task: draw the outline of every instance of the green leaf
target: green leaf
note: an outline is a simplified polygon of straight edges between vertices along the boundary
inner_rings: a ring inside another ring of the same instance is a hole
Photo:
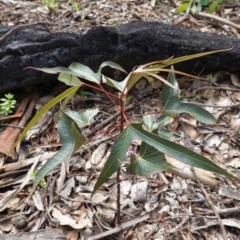
[[[232,48],[228,49],[213,51],[206,52],[190,55],[188,55],[163,61],[155,64],[152,64],[152,66],[149,66],[147,70],[149,71],[159,69],[159,70],[175,64],[178,63],[189,60],[196,58],[202,57],[208,55],[220,52],[229,50]]]
[[[208,12],[212,14],[213,13],[214,13],[219,6],[218,2],[216,1],[215,1],[211,3],[208,8]]]
[[[170,141],[174,141],[174,139],[175,139],[173,134],[168,130],[167,129],[163,129],[159,128],[157,133],[160,137]]]
[[[153,122],[153,118],[152,114],[147,114],[149,115],[144,115],[143,118],[143,123],[147,126],[147,130],[150,131],[151,131],[152,127],[154,120]]]
[[[38,171],[36,176],[34,180],[34,187],[38,185],[42,178],[52,170],[58,165],[64,161],[67,163],[74,152],[76,139],[77,140],[79,140],[79,132],[77,135],[78,135],[77,139],[73,138],[76,136],[76,132],[73,135],[72,129],[72,125],[74,125],[71,118],[66,115],[66,114],[62,113],[62,116],[58,124],[58,129],[60,137],[61,140],[63,144],[61,149],[51,158],[46,162],[42,168]],[[81,145],[85,143],[86,141],[82,135]],[[78,145],[79,147],[79,143],[77,143]]]
[[[8,99],[10,100],[13,99],[14,95],[10,93],[3,95]]]
[[[73,95],[78,90],[79,86],[75,86],[68,89],[59,95],[54,98],[50,101],[44,106],[40,109],[28,124],[19,136],[17,140],[14,144],[10,150],[10,153],[17,145],[17,144],[21,142],[24,137],[31,128],[41,117],[43,115],[51,108],[55,105],[61,101],[65,98]]]
[[[211,0],[200,0],[200,4],[203,6],[205,6],[209,5],[210,1]]]
[[[181,13],[186,12],[187,8],[188,10],[189,4],[190,3],[184,3],[180,5],[176,8],[175,12],[176,10],[176,13]]]
[[[76,75],[87,80],[97,84],[100,84],[101,79],[101,75],[100,73],[96,73],[94,72],[88,67],[87,66],[80,63],[73,62],[69,67],[69,69],[73,71]]]
[[[174,119],[169,115],[167,114],[161,115],[155,122],[153,119],[153,115],[151,114],[147,115],[144,115],[143,118],[143,123],[147,126],[147,130],[150,132],[154,132],[153,131],[160,127],[163,127],[167,125],[172,122],[173,122]]]
[[[82,135],[81,131],[75,122],[73,122],[71,128],[72,132],[75,142],[73,152],[74,153],[84,144],[86,143],[86,137],[85,139],[84,135]]]
[[[164,127],[173,122],[174,118],[167,114],[164,114],[162,115],[156,120],[152,126],[152,131],[158,128],[159,127]]]
[[[110,86],[120,91],[121,92],[123,92],[126,86],[127,80],[129,79],[125,78],[123,81],[119,82],[112,79],[103,75],[102,74],[102,78],[103,82],[109,86]]]
[[[198,121],[209,124],[216,124],[216,120],[213,116],[212,114],[198,106],[188,103],[183,103],[179,101],[179,90],[177,89],[178,85],[174,72],[170,72],[168,77],[168,81],[174,86],[177,88],[172,88],[167,85],[164,86],[162,92],[162,101],[164,110],[170,115],[171,115],[175,116],[185,112],[195,117]]]
[[[9,103],[9,100],[5,99],[7,100],[2,103],[1,104],[2,107],[6,107]]]
[[[40,71],[51,74],[65,73],[74,75],[76,76],[77,74],[68,68],[64,67],[60,67],[46,68],[38,68],[32,67],[28,67],[24,69],[32,69]]]
[[[140,66],[128,75],[126,79],[124,79],[128,82],[126,82],[126,86],[125,93],[126,91],[128,92],[140,79],[145,78],[150,84],[153,82],[153,78],[157,79],[168,85],[173,87],[170,83],[163,78],[157,74],[161,69],[159,68],[149,70],[151,66],[149,68],[148,64],[146,64]]]
[[[95,109],[89,109],[83,112],[78,113],[78,112],[73,111],[69,110],[65,113],[74,120],[80,129],[81,128],[86,126],[90,126],[91,122],[91,120],[99,111],[99,109],[97,108]]]
[[[66,85],[71,86],[81,86],[82,84],[82,83],[79,79],[79,78],[71,74],[67,73],[60,73],[58,77],[58,80],[65,83]]]
[[[225,50],[214,51],[202,53],[190,55],[172,59],[168,59],[166,60],[153,62],[149,63],[139,66],[135,69],[121,82],[116,82],[116,81],[106,77],[104,79],[106,83],[107,84],[113,87],[126,94],[141,78],[146,78],[150,84],[152,83],[153,79],[157,79],[168,85],[172,87],[170,83],[163,78],[156,73],[158,73],[162,71],[167,72],[172,71],[168,69],[162,69],[177,63],[182,62],[188,60],[189,60],[200,57],[219,52],[229,50],[227,49]],[[177,71],[174,72],[179,73],[185,75],[184,73]]]
[[[63,82],[70,86],[74,86],[81,85],[81,81],[76,77],[80,77],[97,84],[101,84],[101,72],[104,67],[108,66],[125,72],[125,70],[119,65],[115,63],[110,61],[106,61],[101,64],[99,68],[97,73],[93,72],[89,67],[80,63],[73,62],[69,67],[69,68],[62,67],[46,68],[37,68],[29,67],[25,69],[31,68],[30,69],[38,70],[47,73],[51,74],[55,74],[60,73],[58,80]]]
[[[140,149],[140,155],[141,156],[137,157],[132,154],[131,159],[131,164],[129,164],[127,168],[130,173],[136,175],[147,175],[156,173],[160,171],[163,171],[168,170],[173,167],[165,160],[165,158],[164,154],[158,151],[158,150],[142,141],[142,143]]]
[[[106,61],[102,63],[99,68],[98,73],[99,74],[101,73],[102,69],[103,68],[107,66],[118,70],[126,73],[126,71],[118,64],[114,62],[110,61]]]
[[[100,84],[101,82],[101,74],[102,68],[106,67],[106,66],[117,69],[124,72],[126,71],[119,65],[115,63],[110,61],[105,61],[107,62],[103,62],[100,66],[97,73],[93,72],[90,68],[82,64],[78,63],[73,63],[69,66],[69,70],[70,69],[76,73],[77,73],[77,75],[82,77],[89,81],[93,82],[97,84]]]
[[[202,0],[195,0],[194,4],[192,6],[191,10],[194,11],[201,11],[202,9],[203,4],[202,6]]]
[[[138,139],[157,149],[159,151],[163,153],[173,157],[178,160],[186,164],[203,169],[221,174],[233,178],[233,176],[212,162],[208,159],[182,146],[162,138],[149,132],[144,130],[141,123],[133,123],[125,129],[118,138],[113,145],[111,153],[107,160],[105,165],[94,187],[93,195],[97,190],[111,175],[117,171],[125,157],[127,151],[129,146],[134,139]]]

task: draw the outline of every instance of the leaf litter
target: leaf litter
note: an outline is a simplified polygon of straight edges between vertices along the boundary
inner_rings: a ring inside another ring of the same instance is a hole
[[[166,158],[174,166],[172,170],[147,176],[130,176],[126,170],[127,161],[122,165],[121,188],[121,210],[122,226],[116,226],[115,222],[116,206],[116,193],[115,176],[114,174],[90,200],[94,185],[109,154],[112,140],[117,133],[111,132],[108,137],[104,134],[104,130],[111,126],[113,120],[107,117],[116,111],[108,106],[105,101],[101,101],[101,106],[93,100],[93,107],[100,107],[99,120],[107,122],[103,126],[103,133],[89,143],[74,156],[70,162],[70,169],[68,174],[63,165],[58,167],[46,177],[47,184],[45,189],[40,187],[28,202],[25,211],[21,213],[23,203],[27,198],[32,182],[30,167],[39,161],[38,166],[55,154],[61,144],[55,128],[51,126],[52,118],[44,118],[35,128],[35,132],[29,133],[28,138],[30,142],[30,152],[22,156],[22,160],[13,163],[3,162],[0,168],[0,232],[3,239],[10,238],[11,234],[16,234],[50,228],[56,229],[65,235],[66,239],[99,239],[104,236],[113,239],[195,239],[224,239],[219,228],[219,222],[216,217],[194,174],[192,169],[174,159]],[[232,171],[239,176],[240,160],[239,156],[240,128],[239,114],[240,104],[239,76],[227,73],[221,72],[215,75],[211,83],[196,80],[186,86],[180,83],[182,90],[181,97],[202,106],[216,117],[219,125],[207,126],[198,123],[188,116],[183,116],[168,127],[174,132],[176,141],[207,157],[224,168]],[[39,1],[25,1],[1,0],[0,5],[4,10],[1,16],[1,24],[6,25],[21,24],[46,20],[48,26],[51,31],[83,32],[95,25],[112,25],[141,20],[148,21],[161,21],[173,24],[180,21],[181,16],[174,13],[174,1],[162,1],[158,6],[157,1],[80,1],[81,12],[76,12],[65,2],[58,2],[58,7],[56,11],[45,6]],[[240,235],[239,204],[239,183],[233,183],[221,176],[203,170],[195,169],[194,171],[200,181],[205,184],[205,188],[220,216],[222,224],[226,227],[227,234],[233,239],[238,239]],[[160,85],[154,88],[144,85],[133,90],[133,97],[138,101],[145,112],[157,108]],[[221,26],[221,21],[213,25],[208,21],[193,20],[190,18],[180,24],[184,27],[227,35],[239,38],[238,34],[233,27],[227,25]],[[240,10],[236,8],[227,8],[222,10],[222,17],[232,16]],[[87,101],[81,101],[81,107],[89,108]],[[11,140],[7,149],[1,150],[5,154],[11,144]],[[77,102],[73,108],[79,107]]]

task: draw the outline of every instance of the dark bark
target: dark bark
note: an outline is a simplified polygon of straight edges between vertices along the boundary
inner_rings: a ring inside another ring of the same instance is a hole
[[[239,72],[240,58],[240,44],[239,40],[217,35],[202,33],[192,30],[188,30],[180,27],[154,22],[149,22],[145,23],[132,23],[123,25],[116,27],[97,27],[90,30],[85,34],[81,35],[69,33],[49,33],[42,25],[18,29],[9,36],[3,39],[2,38],[6,32],[11,29],[0,25],[0,90],[5,90],[12,87],[18,87],[24,84],[37,82],[56,77],[44,74],[40,72],[28,69],[24,70],[27,66],[42,67],[69,66],[71,62],[79,62],[87,65],[96,71],[99,65],[104,61],[114,61],[118,63],[128,71],[132,70],[134,66],[157,60],[163,60],[173,56],[176,57],[208,51],[231,48],[231,50],[219,53],[189,61],[176,65],[175,69],[191,73],[197,74],[204,69],[205,73],[223,70],[231,72]]]

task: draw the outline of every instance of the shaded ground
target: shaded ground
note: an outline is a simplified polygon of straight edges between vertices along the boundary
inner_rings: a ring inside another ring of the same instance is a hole
[[[64,166],[58,168],[46,178],[47,190],[40,188],[24,206],[32,181],[25,175],[35,161],[43,162],[55,153],[61,145],[56,129],[51,124],[56,110],[52,110],[27,136],[29,146],[18,150],[19,158],[16,163],[5,163],[1,159],[0,178],[0,239],[11,239],[9,235],[4,234],[34,231],[51,228],[60,230],[69,239],[99,239],[101,232],[112,229],[113,233],[103,239],[224,239],[224,235],[219,225],[223,224],[230,239],[240,239],[239,199],[239,185],[223,177],[200,171],[198,178],[205,184],[203,189],[201,184],[195,181],[195,175],[190,169],[177,162],[173,162],[174,168],[171,172],[158,173],[151,176],[132,177],[126,170],[127,158],[122,167],[121,187],[122,221],[130,224],[121,231],[115,224],[116,210],[116,186],[114,175],[89,201],[93,187],[111,149],[112,140],[118,131],[109,132],[119,117],[110,120],[108,116],[116,114],[115,108],[107,102],[104,95],[89,91],[86,95],[88,100],[76,96],[68,107],[78,111],[99,105],[101,112],[94,123],[106,121],[104,128],[109,134],[102,133],[72,158],[69,174],[65,174]],[[181,16],[174,12],[174,1],[163,1],[158,5],[153,1],[103,1],[80,2],[80,12],[73,11],[70,2],[60,2],[52,12],[39,1],[13,1],[1,0],[0,23],[4,25],[33,23],[37,21],[46,22],[51,31],[83,32],[96,25],[114,25],[134,21],[160,21],[181,25],[189,28],[223,34],[238,38],[239,34],[238,21],[239,9],[235,2],[231,2],[217,14],[223,18],[216,19],[207,15],[199,16]],[[230,73],[221,72],[208,77],[213,82],[190,79],[186,85],[180,84],[182,89],[181,96],[182,100],[200,103],[217,118],[218,126],[208,126],[200,124],[188,116],[182,116],[167,128],[175,133],[176,142],[183,144],[189,148],[211,159],[220,166],[233,172],[239,176],[240,161],[239,157],[240,121],[239,111],[240,95],[240,84],[238,76]],[[132,100],[129,115],[160,110],[159,97],[162,87],[158,85],[149,86],[143,81],[132,91]],[[62,91],[62,85],[58,85],[49,91],[53,96]],[[48,102],[51,96],[45,96],[43,88],[41,102]],[[8,144],[1,135],[1,146]],[[25,205],[23,214],[18,213]],[[180,83],[187,80],[179,79]],[[136,142],[133,148],[140,144]],[[19,186],[24,184],[19,192]],[[20,99],[25,97],[20,94]],[[23,225],[19,226],[20,221]]]

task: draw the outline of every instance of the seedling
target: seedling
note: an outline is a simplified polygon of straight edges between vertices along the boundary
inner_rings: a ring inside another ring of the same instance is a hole
[[[14,95],[10,93],[4,95],[5,97],[6,98],[1,98],[0,101],[1,101],[0,106],[0,114],[8,115],[12,113],[14,108],[16,107],[16,100],[14,99]]]
[[[117,64],[109,61],[101,64],[97,72],[93,72],[89,67],[79,63],[73,63],[67,68],[62,67],[48,68],[32,68],[47,73],[53,74],[60,73],[58,79],[71,87],[61,94],[53,99],[45,105],[29,123],[19,137],[13,148],[20,142],[27,132],[39,118],[43,114],[56,104],[66,98],[68,100],[80,87],[85,86],[104,93],[112,104],[118,102],[117,109],[119,109],[120,117],[119,123],[114,126],[121,130],[111,149],[111,152],[101,173],[94,187],[93,194],[108,180],[111,175],[117,172],[117,189],[118,193],[117,206],[117,222],[120,223],[120,167],[124,160],[132,141],[136,139],[141,140],[140,154],[132,152],[131,162],[127,167],[131,174],[149,175],[159,171],[169,170],[172,166],[165,160],[165,153],[186,164],[224,175],[233,178],[233,175],[224,170],[208,159],[180,145],[174,143],[171,132],[167,132],[164,128],[168,123],[172,122],[174,118],[183,112],[186,112],[194,116],[197,120],[207,124],[216,124],[216,121],[210,113],[200,107],[187,103],[183,103],[179,101],[179,90],[175,75],[179,71],[174,71],[173,67],[166,69],[166,67],[171,66],[176,63],[203,56],[217,52],[213,52],[203,53],[160,61],[153,62],[137,67],[121,82],[116,81],[105,76],[101,73],[103,68],[107,66],[120,71],[125,72],[123,68]],[[63,161],[66,163],[68,169],[70,159],[73,154],[89,140],[81,133],[81,128],[91,124],[91,119],[98,113],[99,109],[90,109],[84,112],[64,111],[62,105],[60,119],[58,123],[58,130],[63,146],[53,157],[48,160],[44,166],[40,169],[35,177],[32,193],[44,176]],[[137,82],[143,77],[147,79],[151,85],[154,78],[165,83],[162,94],[162,116],[154,122],[150,113],[144,116],[143,121],[135,122],[131,122],[125,108],[130,91]],[[110,86],[119,92],[114,94],[106,90],[103,86],[103,84]],[[158,75],[159,72],[169,72],[167,80]],[[85,81],[80,80],[82,77]],[[147,130],[143,126],[147,126]],[[187,74],[182,74],[193,77]]]
[[[225,1],[223,0],[195,0],[192,5],[191,8],[192,11],[202,11],[204,7],[206,8],[207,6],[207,10],[209,13],[213,13],[220,8],[221,4]],[[176,10],[177,13],[181,13],[186,11],[189,7],[189,4],[191,4],[191,0],[181,0],[182,4],[177,7]]]

